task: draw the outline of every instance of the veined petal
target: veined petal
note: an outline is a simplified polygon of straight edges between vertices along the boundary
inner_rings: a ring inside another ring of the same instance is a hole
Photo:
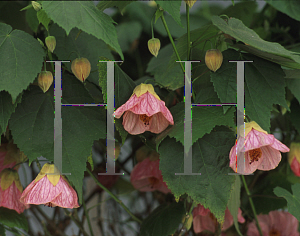
[[[135,114],[134,113],[130,111],[126,111],[123,117],[123,125],[125,130],[129,133],[133,135],[135,135],[143,133],[148,129],[149,129],[149,125],[148,127],[144,125],[144,123],[139,119],[139,115]]]
[[[276,168],[281,160],[281,152],[275,149],[270,146],[264,146],[266,147],[261,147],[262,155],[260,159],[262,159],[259,166],[258,165],[257,169],[262,170],[271,170]]]
[[[274,136],[270,134],[266,134],[258,131],[254,129],[252,129],[248,134],[246,137],[245,142],[245,151],[247,151],[265,146],[270,145],[272,145],[274,142],[275,138]]]
[[[245,174],[251,174],[257,170],[261,163],[263,159],[262,157],[257,160],[259,161],[255,161],[251,163],[251,158],[250,160],[249,152],[246,152],[245,155],[245,171],[244,169]]]
[[[149,123],[149,131],[156,134],[160,133],[168,127],[170,123],[169,122],[161,112],[158,113],[152,116],[152,118]]]

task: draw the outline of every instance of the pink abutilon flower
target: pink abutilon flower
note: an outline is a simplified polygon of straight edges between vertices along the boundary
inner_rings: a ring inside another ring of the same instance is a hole
[[[292,142],[290,148],[290,152],[288,154],[288,161],[292,170],[295,175],[300,177],[300,143]]]
[[[26,205],[25,205],[19,201],[23,188],[20,182],[18,173],[14,170],[8,169],[4,169],[0,174],[0,207],[3,207],[11,209],[16,211],[20,214],[27,208],[30,206]]]
[[[146,131],[149,131],[156,134],[161,132],[166,129],[170,125],[174,125],[174,123],[172,115],[166,106],[164,101],[161,101],[157,94],[156,94],[152,85],[150,84],[144,84],[142,83],[135,88],[132,95],[129,100],[115,111],[114,116],[119,119],[125,111],[123,118],[123,125],[125,130],[131,134],[135,135],[143,133]]]
[[[61,175],[59,173],[58,169],[52,164],[46,164],[42,168],[36,179],[29,184],[23,192],[21,196],[20,201],[26,204],[33,204],[37,205],[42,204],[52,207],[57,206],[64,208],[75,208],[79,207],[77,195],[74,189],[70,185],[66,179]],[[57,173],[55,174],[46,174],[48,173]]]
[[[249,174],[253,173],[256,169],[263,170],[270,170],[276,168],[281,160],[281,152],[289,152],[289,148],[276,139],[272,134],[269,134],[265,131],[255,122],[251,120],[251,122],[245,124],[245,140],[244,137],[244,126],[240,127],[237,142],[232,148],[229,155],[230,161],[230,167],[235,171],[241,174]],[[246,165],[243,172],[243,167],[244,163]],[[237,169],[237,163],[240,166]]]
[[[168,188],[166,184],[163,180],[161,172],[159,169],[159,160],[151,161],[150,158],[146,158],[146,159],[137,164],[133,169],[130,176],[130,180],[133,186],[140,191],[144,192],[157,190],[162,192],[166,194],[167,193],[171,192]]]
[[[213,233],[217,230],[218,224],[216,219],[209,209],[205,209],[201,204],[198,204],[193,210],[193,227],[194,231],[196,234],[204,231],[209,231]],[[233,225],[233,218],[228,208],[226,208],[225,213],[225,217],[224,222],[222,227],[222,231],[226,230]],[[242,223],[246,222],[242,215],[242,212],[239,207],[238,214],[238,222]]]
[[[299,227],[299,223],[298,221],[294,216],[287,212],[279,211],[272,211],[267,215],[259,215],[257,216],[263,235],[264,236],[299,236],[298,227]],[[247,236],[258,236],[260,235],[255,222],[251,222],[248,226]]]

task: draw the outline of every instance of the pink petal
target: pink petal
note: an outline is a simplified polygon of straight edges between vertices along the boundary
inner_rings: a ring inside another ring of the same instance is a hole
[[[17,187],[16,186],[14,182],[13,183],[13,184],[3,191],[0,185],[0,207],[3,207],[11,209],[16,211],[20,214],[27,208],[30,206],[26,205],[25,205],[19,201],[20,197],[21,197],[21,193]]]
[[[229,166],[235,171],[236,171],[236,164],[237,160],[236,145],[235,145],[231,148],[229,156],[230,160],[230,162]]]
[[[209,212],[210,214],[210,210],[207,208],[208,209],[204,208],[204,206],[200,204],[198,204],[197,207],[194,208],[192,213],[194,218],[195,216],[200,215],[204,216],[208,214]]]
[[[32,181],[23,192],[22,197],[21,195],[20,201],[27,204],[35,204],[35,205],[51,203],[54,206],[59,206],[65,208],[74,208],[78,207],[77,200],[77,196],[70,189],[71,187],[64,181],[62,176],[56,186],[53,186],[51,182],[48,180],[47,176],[45,176],[36,183]]]
[[[239,207],[238,212],[238,222],[240,223],[244,223],[245,221],[244,217],[242,215],[242,211]]]
[[[162,192],[165,193],[171,192],[167,187],[167,186],[163,181],[162,177],[161,172],[159,169],[159,160],[152,161],[148,158],[146,158],[146,159],[136,165],[133,169],[130,176],[130,180],[133,186],[140,191],[153,191],[157,190]],[[149,180],[149,178],[153,178],[157,179],[155,184],[151,184]]]
[[[271,146],[264,146],[266,147],[261,147],[262,155],[260,159],[262,159],[259,166],[258,167],[259,170],[268,170],[275,169],[278,165],[281,160],[281,155],[280,151],[277,150],[272,148]]]
[[[139,115],[135,114],[130,111],[126,111],[123,117],[123,125],[125,130],[129,133],[133,135],[138,135],[136,134],[144,133],[149,127],[150,126],[146,127],[142,121],[140,120]]]
[[[157,134],[162,132],[163,131],[168,127],[170,123],[169,122],[161,112],[158,113],[152,116],[152,118],[149,123],[150,126],[149,129],[150,132],[155,133]]]
[[[292,170],[295,175],[300,177],[300,164],[297,160],[296,157],[294,157],[290,166]]]

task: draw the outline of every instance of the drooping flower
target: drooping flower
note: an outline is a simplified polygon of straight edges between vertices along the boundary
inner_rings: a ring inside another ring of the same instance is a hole
[[[174,124],[173,118],[171,113],[165,105],[165,102],[160,100],[158,96],[155,92],[153,86],[150,84],[144,84],[142,83],[135,88],[132,95],[129,100],[115,111],[114,116],[119,119],[125,111],[123,118],[123,125],[125,130],[131,134],[135,135],[143,133],[147,131],[158,134],[164,130],[170,125]]]
[[[206,51],[205,59],[205,63],[208,68],[214,72],[215,72],[221,67],[223,60],[223,56],[220,50],[216,49],[211,49]]]
[[[263,235],[264,236],[299,236],[298,227],[299,227],[299,223],[297,219],[291,214],[289,212],[277,211],[272,211],[267,215],[259,215],[257,216]],[[251,222],[248,226],[247,236],[257,236],[261,235],[259,233],[255,222]]]
[[[16,211],[20,214],[27,208],[30,206],[26,205],[25,205],[19,201],[23,188],[20,182],[18,173],[14,170],[10,169],[4,169],[0,174],[0,207],[3,207],[11,209]]]
[[[288,154],[288,161],[292,170],[293,171],[295,175],[300,177],[300,143],[292,142],[290,148],[290,152]]]
[[[269,134],[258,125],[254,120],[250,122],[245,124],[245,139],[244,136],[244,126],[241,126],[239,130],[237,143],[233,146],[231,150],[229,155],[230,161],[230,167],[238,173],[243,174],[249,174],[253,173],[256,169],[263,170],[270,170],[276,168],[281,160],[281,152],[289,152],[289,148],[276,139],[272,134]]]
[[[161,172],[159,169],[159,160],[151,161],[150,158],[146,158],[146,159],[137,164],[133,169],[130,176],[130,180],[133,186],[140,191],[145,192],[158,190],[166,194],[167,193],[171,192],[168,188],[166,184],[163,180]]]
[[[6,168],[12,168],[18,163],[23,161],[27,158],[24,154],[24,153],[19,150],[16,145],[11,142],[11,143],[6,144],[2,144],[0,147],[0,172]],[[18,165],[13,169],[18,169],[19,167],[19,165]]]
[[[199,233],[205,231],[209,231],[213,233],[217,230],[218,224],[216,219],[209,209],[205,209],[201,204],[198,204],[193,210],[193,228],[195,233]],[[224,222],[222,227],[222,231],[226,230],[233,225],[234,221],[232,216],[228,208],[226,208],[225,213],[225,217]],[[246,222],[242,215],[242,212],[239,208],[238,213],[238,222],[242,223]]]
[[[30,183],[23,192],[21,196],[20,201],[26,204],[33,204],[37,205],[42,204],[52,207],[57,206],[64,208],[75,208],[79,207],[77,195],[74,189],[70,185],[66,179],[61,175],[59,173],[58,169],[52,164],[46,164],[42,168],[35,180]],[[50,174],[54,172],[56,174]]]
[[[152,55],[154,55],[156,58],[160,49],[161,43],[160,45],[160,40],[157,38],[153,38],[149,40],[148,43],[148,48]]]
[[[77,58],[72,62],[71,67],[71,69],[73,73],[77,78],[78,79],[82,82],[83,82],[86,80],[90,73],[91,69],[91,65],[88,59],[86,58]]]

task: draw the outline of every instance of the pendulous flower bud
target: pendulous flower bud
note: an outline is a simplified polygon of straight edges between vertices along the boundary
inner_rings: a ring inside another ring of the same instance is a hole
[[[184,0],[186,4],[188,4],[190,8],[193,7],[193,6],[197,0]]]
[[[56,46],[56,40],[54,36],[48,36],[47,38],[46,36],[45,42],[47,47],[52,54]]]
[[[205,63],[209,69],[215,72],[221,67],[223,61],[223,57],[221,52],[217,49],[210,49],[212,50],[207,50],[205,57]]]
[[[72,71],[75,76],[82,82],[84,82],[89,75],[91,70],[91,65],[87,58],[77,58],[72,62],[71,69]]]
[[[41,9],[41,4],[35,1],[31,1],[33,7],[36,11],[40,11]]]
[[[51,85],[52,85],[53,81],[53,76],[51,72],[49,71],[43,71],[39,74],[38,79],[38,83],[39,87],[43,90],[44,93],[47,92]]]
[[[152,56],[153,54],[156,58],[160,49],[160,40],[156,38],[153,38],[148,41],[148,45],[149,51],[151,52]]]

